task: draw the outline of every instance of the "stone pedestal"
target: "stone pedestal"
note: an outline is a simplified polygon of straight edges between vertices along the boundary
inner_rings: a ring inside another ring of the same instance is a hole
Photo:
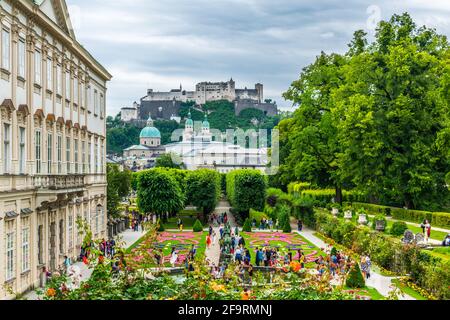
[[[366,225],[368,222],[366,214],[360,214],[358,217],[358,223],[362,225]]]

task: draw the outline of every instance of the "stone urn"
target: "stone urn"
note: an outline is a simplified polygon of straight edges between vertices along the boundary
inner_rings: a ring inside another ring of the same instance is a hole
[[[386,228],[386,225],[384,220],[376,220],[375,223],[375,228],[377,231],[384,232]]]
[[[362,225],[366,225],[368,223],[367,216],[366,214],[360,214],[358,217],[358,223]]]
[[[337,216],[339,213],[339,209],[335,208],[332,208],[332,214],[333,216]]]
[[[352,219],[352,211],[348,210],[344,212],[344,218],[350,220]]]

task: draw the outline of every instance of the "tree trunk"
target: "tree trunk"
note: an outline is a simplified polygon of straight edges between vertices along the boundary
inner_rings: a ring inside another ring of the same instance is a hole
[[[342,205],[343,201],[342,188],[340,186],[336,185],[335,190],[336,190],[335,201],[341,205]]]

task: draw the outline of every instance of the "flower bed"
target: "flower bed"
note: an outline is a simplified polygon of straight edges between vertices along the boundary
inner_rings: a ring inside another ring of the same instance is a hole
[[[170,267],[170,261],[172,248],[176,249],[178,253],[178,259],[174,266],[183,266],[186,258],[193,244],[197,251],[196,259],[202,259],[204,255],[206,239],[206,233],[182,232],[162,232],[157,235],[156,241],[149,239],[145,239],[127,255],[127,260],[133,264],[133,262],[141,264],[146,258],[142,251],[144,249],[150,254],[156,250],[162,252],[162,259],[164,267]],[[146,267],[156,267],[155,261],[142,264]]]
[[[316,260],[319,255],[325,256],[325,253],[302,237],[295,233],[288,234],[275,232],[273,233],[257,233],[259,232],[250,233],[244,232],[243,235],[246,242],[246,247],[249,248],[252,259],[252,263],[255,263],[255,252],[256,248],[267,247],[278,248],[278,252],[280,253],[282,258],[291,250],[293,254],[293,260],[297,260],[299,257],[298,250],[301,249],[306,259],[307,267],[311,266],[313,261]]]

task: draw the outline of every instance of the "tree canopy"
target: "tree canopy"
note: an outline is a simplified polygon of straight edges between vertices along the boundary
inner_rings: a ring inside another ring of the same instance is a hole
[[[442,202],[448,195],[445,184],[445,176],[450,170],[449,150],[450,146],[449,46],[446,37],[437,34],[435,30],[416,26],[407,13],[400,15],[395,15],[388,21],[382,21],[378,26],[374,42],[369,44],[363,31],[356,31],[347,53],[343,55],[322,53],[314,63],[304,69],[298,80],[294,81],[284,97],[299,106],[292,119],[280,123],[283,164],[279,174],[283,180],[309,181],[320,186],[336,186],[338,200],[341,187],[360,189],[366,192],[373,201],[401,205],[410,208],[420,208]],[[292,167],[292,174],[284,170],[283,165]],[[283,148],[289,148],[289,155],[283,154]]]

